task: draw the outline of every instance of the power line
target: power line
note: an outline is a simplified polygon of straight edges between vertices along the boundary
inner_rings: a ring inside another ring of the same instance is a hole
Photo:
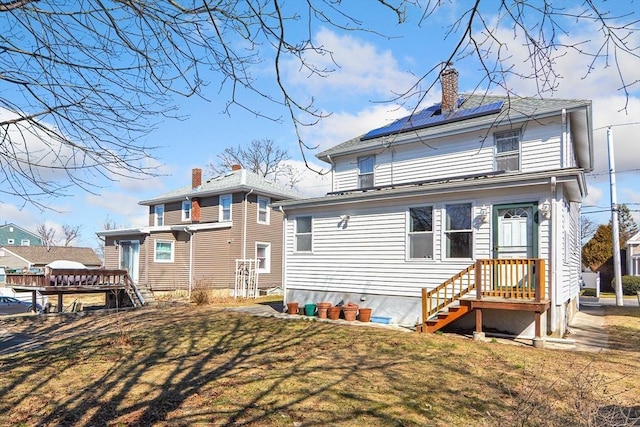
[[[593,131],[610,128],[617,127],[627,126],[632,125],[640,125],[640,122],[627,122],[629,123],[625,123],[610,125],[608,125],[593,129]]]

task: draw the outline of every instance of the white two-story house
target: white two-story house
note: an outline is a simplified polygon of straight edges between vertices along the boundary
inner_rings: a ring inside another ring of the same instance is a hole
[[[286,300],[302,303],[326,301],[336,304],[350,302],[373,309],[373,315],[391,318],[394,323],[416,326],[430,332],[446,325],[474,328],[476,332],[491,330],[540,339],[548,335],[561,336],[577,307],[580,269],[580,205],[586,193],[585,173],[592,170],[593,160],[591,102],[587,100],[541,99],[457,94],[457,72],[449,68],[442,73],[443,102],[337,145],[317,155],[331,165],[333,191],[323,197],[277,203],[285,215],[284,283]]]

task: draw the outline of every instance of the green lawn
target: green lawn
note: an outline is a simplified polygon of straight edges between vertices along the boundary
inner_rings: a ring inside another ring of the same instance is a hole
[[[608,316],[617,324],[609,325],[616,348],[606,353],[576,353],[491,342],[478,343],[461,336],[420,334],[313,321],[255,317],[226,311],[218,306],[179,306],[162,309],[147,309],[108,314],[53,316],[0,321],[0,328],[25,334],[37,347],[0,355],[0,425],[146,426],[229,425],[258,426],[321,426],[586,425],[586,420],[594,421],[598,408],[628,408],[638,403],[640,310],[612,311]]]

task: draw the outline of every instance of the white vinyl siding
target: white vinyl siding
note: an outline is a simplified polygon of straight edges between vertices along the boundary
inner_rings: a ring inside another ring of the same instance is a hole
[[[375,157],[375,186],[394,185],[410,182],[434,180],[450,177],[455,177],[495,172],[495,148],[493,142],[493,134],[510,130],[507,126],[492,132],[485,130],[420,142],[402,144],[398,141],[393,146],[393,150],[381,150]],[[558,169],[562,167],[561,159],[560,116],[534,122],[530,122],[521,130],[520,145],[520,172],[528,172]],[[358,156],[354,154],[332,158],[335,163],[334,174],[334,191],[351,190],[358,188]]]

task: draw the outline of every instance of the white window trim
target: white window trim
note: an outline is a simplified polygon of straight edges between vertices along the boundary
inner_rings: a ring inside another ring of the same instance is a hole
[[[261,274],[270,274],[271,254],[271,243],[265,242],[255,242],[255,258],[257,262],[258,256],[258,246],[265,246],[265,261],[266,267],[262,268],[258,268],[256,262],[256,271]]]
[[[405,216],[405,260],[409,262],[431,262],[435,261],[436,251],[436,223],[435,219],[436,211],[436,207],[432,204],[409,206],[406,211]],[[432,209],[432,232],[413,232],[417,234],[428,233],[432,233],[432,258],[411,258],[410,253],[410,237],[411,217],[410,210],[414,208],[425,208],[428,207]]]
[[[507,134],[516,133],[518,140],[518,147],[517,151],[518,155],[518,169],[514,170],[506,171],[507,173],[520,172],[522,169],[522,131],[519,129],[515,130],[511,130],[499,131],[494,133],[494,170],[498,170],[497,164],[500,157],[506,157],[515,153],[515,150],[510,152],[504,153],[498,153],[498,139],[502,136]]]
[[[372,183],[371,187],[375,186],[375,176],[376,162],[376,158],[374,154],[366,156],[361,156],[357,157],[356,162],[357,172],[358,188],[370,188],[368,187],[362,187],[360,184],[360,180],[361,176],[371,175],[371,183]],[[373,163],[371,172],[362,173],[360,167],[360,160],[371,158]]]
[[[161,263],[173,263],[174,261],[174,256],[175,242],[171,240],[158,239],[154,239],[154,262]],[[157,257],[157,244],[160,243],[169,243],[171,246],[171,253],[170,251],[171,256],[169,260],[160,259],[160,261]]]
[[[182,221],[189,221],[191,220],[192,212],[192,204],[191,200],[186,200],[188,201],[182,201],[181,212],[182,217]],[[188,210],[184,207],[188,204],[189,206]],[[186,214],[185,216],[185,211],[188,211],[188,217]]]
[[[154,226],[163,226],[165,222],[164,220],[165,212],[165,206],[164,204],[154,205]],[[162,209],[162,224],[159,224],[158,217],[159,217],[158,212],[159,207],[160,208]]]
[[[294,252],[299,253],[313,253],[313,244],[314,240],[313,233],[313,215],[300,215],[295,217],[293,225],[294,229],[293,231],[294,239]],[[310,250],[298,250],[297,239],[298,235],[302,235],[310,234],[311,240]],[[308,216],[310,219],[310,225],[311,225],[309,233],[297,233],[297,224],[298,218],[303,218]]]
[[[270,224],[270,211],[269,207],[270,203],[270,198],[266,197],[258,196],[257,199],[257,222],[261,224],[266,224],[266,225]],[[261,210],[260,207],[260,200],[265,201],[266,199],[266,203],[265,212],[266,220],[261,222],[260,217]]]
[[[15,240],[11,238],[10,238],[8,239],[7,240],[7,244],[11,245],[15,244]]]
[[[232,194],[226,194],[222,195],[219,195],[219,222],[228,222],[232,221],[233,199],[233,198]],[[224,213],[223,204],[223,200],[225,199],[228,198],[230,202],[229,203],[229,219],[223,219],[223,211]]]
[[[441,259],[448,261],[460,261],[467,262],[470,260],[474,260],[476,256],[476,238],[473,223],[475,209],[475,205],[474,201],[462,200],[460,201],[454,201],[446,202],[441,205],[441,230],[440,234],[441,244]],[[461,205],[464,204],[470,204],[470,229],[458,230],[453,230],[453,232],[471,232],[471,237],[472,241],[470,258],[448,257],[447,254],[446,242],[447,236],[447,232],[452,231],[447,229],[446,221],[447,217],[447,206],[452,205]]]
[[[21,242],[21,246],[30,246],[30,240],[28,239],[22,239]]]

